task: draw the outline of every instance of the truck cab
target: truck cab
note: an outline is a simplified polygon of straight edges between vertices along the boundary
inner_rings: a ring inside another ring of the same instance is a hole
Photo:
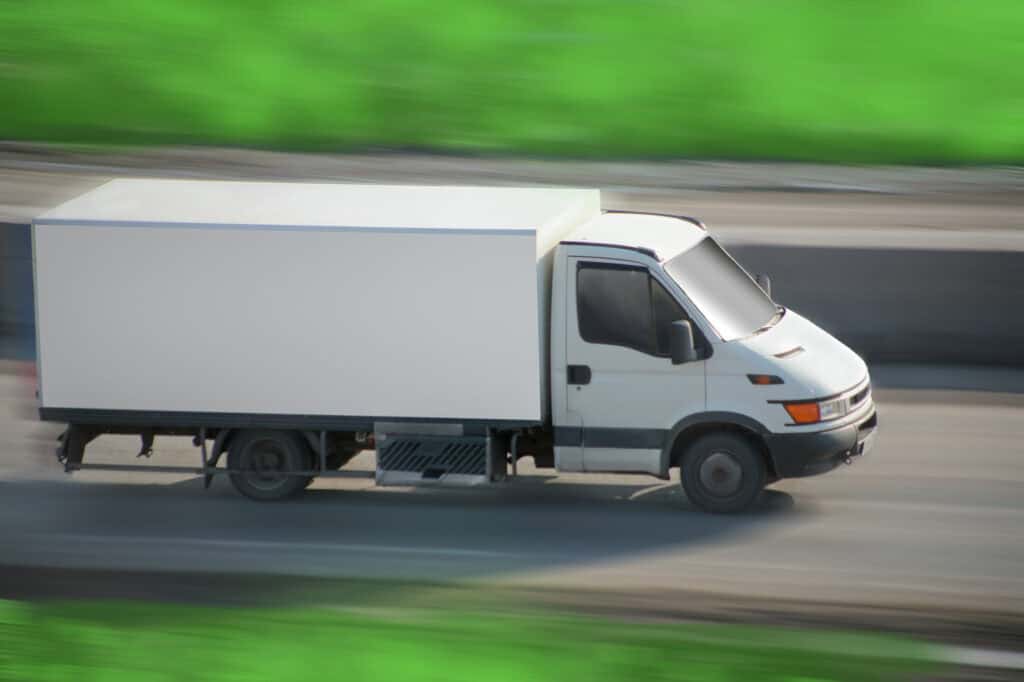
[[[581,226],[554,250],[550,346],[552,418],[555,465],[559,470],[646,473],[665,478],[676,466],[689,499],[703,509],[724,512],[742,510],[756,498],[765,484],[779,479],[823,473],[870,450],[877,424],[867,365],[853,351],[800,315],[781,306],[714,239],[699,221],[671,216],[606,212]]]

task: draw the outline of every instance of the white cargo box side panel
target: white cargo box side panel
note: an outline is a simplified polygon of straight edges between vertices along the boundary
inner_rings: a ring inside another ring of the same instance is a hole
[[[91,223],[34,225],[41,398],[43,407],[112,410],[471,419],[540,420],[541,414],[538,271],[536,232],[525,230],[385,231],[320,228],[251,228],[224,226],[107,226]]]

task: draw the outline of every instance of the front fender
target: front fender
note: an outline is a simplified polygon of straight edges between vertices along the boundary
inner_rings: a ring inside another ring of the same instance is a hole
[[[719,425],[725,427],[739,428],[748,431],[762,439],[770,433],[762,423],[748,416],[738,413],[723,411],[709,411],[692,414],[678,421],[668,432],[662,449],[660,465],[661,476],[667,479],[672,462],[672,454],[679,437],[687,431],[703,431],[709,427]]]

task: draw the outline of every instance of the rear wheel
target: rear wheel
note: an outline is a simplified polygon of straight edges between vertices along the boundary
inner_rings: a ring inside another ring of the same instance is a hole
[[[744,437],[733,433],[717,433],[702,436],[688,448],[681,461],[680,479],[688,499],[699,508],[712,513],[731,513],[745,510],[758,498],[765,484],[766,475],[764,458],[759,450]]]
[[[263,501],[270,501],[288,498],[303,490],[311,479],[307,477],[286,472],[309,470],[313,467],[308,448],[295,433],[280,431],[243,431],[232,440],[228,455],[228,466],[234,473],[229,476],[233,485],[241,494],[252,499]]]

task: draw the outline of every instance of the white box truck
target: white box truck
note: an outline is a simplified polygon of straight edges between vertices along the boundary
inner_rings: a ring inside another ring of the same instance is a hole
[[[194,471],[207,478],[226,472],[240,493],[263,501],[299,493],[317,476],[331,476],[361,450],[376,450],[378,483],[487,482],[505,478],[521,456],[561,471],[632,472],[667,478],[676,466],[689,500],[702,509],[725,512],[744,509],[775,479],[826,472],[869,450],[877,423],[866,364],[853,352],[795,312],[780,307],[693,218],[602,211],[597,190],[442,187],[117,179],[39,216],[33,224],[40,418],[68,424],[57,451],[67,471],[92,467],[135,469],[136,465],[89,465],[85,446],[101,433],[138,434],[148,455],[156,435],[190,435],[201,454],[196,468],[155,467],[164,471]]]

